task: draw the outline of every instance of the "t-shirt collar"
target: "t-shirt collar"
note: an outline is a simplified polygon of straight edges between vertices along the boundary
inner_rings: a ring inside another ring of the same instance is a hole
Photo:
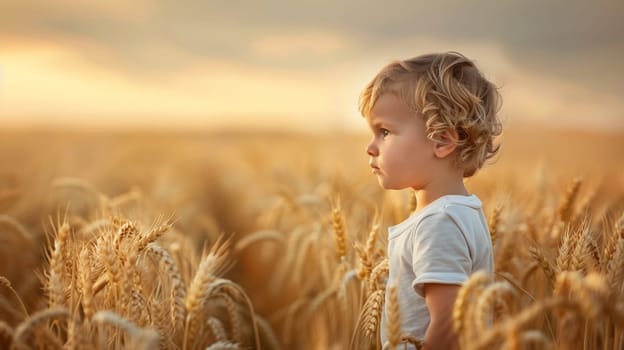
[[[388,227],[389,237],[390,238],[403,231],[405,228],[413,223],[419,221],[424,216],[439,208],[449,204],[457,204],[467,206],[476,209],[482,209],[482,201],[474,194],[466,196],[464,195],[445,195],[438,198],[433,201],[419,211],[411,215],[400,223]]]

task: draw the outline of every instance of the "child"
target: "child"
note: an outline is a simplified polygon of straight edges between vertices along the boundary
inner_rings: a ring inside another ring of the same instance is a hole
[[[451,349],[458,346],[452,326],[452,309],[459,287],[474,271],[483,270],[491,275],[493,271],[492,246],[480,199],[466,190],[462,179],[471,176],[500,148],[492,140],[503,131],[497,115],[501,100],[496,87],[483,77],[472,61],[457,52],[448,52],[441,54],[429,54],[391,63],[382,69],[363,91],[360,100],[360,110],[372,130],[373,138],[366,151],[370,157],[369,163],[381,186],[386,189],[398,189],[411,188],[416,191],[417,207],[410,217],[397,225],[389,227],[388,255],[389,259],[389,272],[388,285],[396,285],[401,321],[402,335],[409,335],[424,341],[424,349]],[[382,313],[381,332],[382,345],[387,341],[387,309]]]

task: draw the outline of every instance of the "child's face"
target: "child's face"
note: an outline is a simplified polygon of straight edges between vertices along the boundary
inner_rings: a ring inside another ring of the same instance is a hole
[[[366,149],[370,158],[369,163],[381,186],[386,189],[402,189],[410,187],[419,190],[424,188],[431,180],[434,172],[434,164],[436,159],[434,153],[434,143],[426,137],[426,126],[422,116],[413,111],[398,97],[392,93],[384,93],[377,100],[367,120],[373,135],[372,141]]]

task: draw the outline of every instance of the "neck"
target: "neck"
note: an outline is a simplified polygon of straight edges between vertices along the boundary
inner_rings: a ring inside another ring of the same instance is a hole
[[[422,189],[416,191],[417,206],[415,211],[419,211],[432,202],[441,197],[447,195],[462,195],[466,196],[470,195],[463,182],[463,177],[455,177],[447,179],[438,179],[430,183]]]

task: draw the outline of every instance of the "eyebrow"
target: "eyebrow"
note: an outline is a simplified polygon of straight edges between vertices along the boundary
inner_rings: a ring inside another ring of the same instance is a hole
[[[370,125],[374,127],[383,126],[381,125],[395,126],[396,122],[387,117],[382,116],[374,118],[370,115],[368,119],[369,125]]]

